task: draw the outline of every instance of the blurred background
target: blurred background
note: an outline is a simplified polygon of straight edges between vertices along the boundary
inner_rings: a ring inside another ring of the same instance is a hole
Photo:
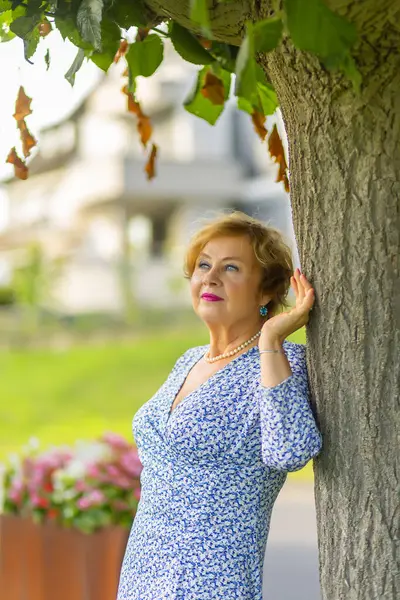
[[[106,76],[92,63],[83,66],[72,89],[63,77],[76,51],[54,31],[34,55],[35,68],[24,62],[22,45],[13,41],[0,45],[1,80],[9,82],[1,101],[0,172],[0,461],[34,437],[42,447],[96,437],[109,430],[131,439],[131,419],[139,407],[152,396],[168,374],[177,357],[188,347],[208,342],[206,331],[191,312],[187,281],[183,278],[182,261],[189,236],[207,220],[222,211],[238,209],[281,229],[292,249],[294,264],[300,267],[291,218],[290,200],[281,183],[275,183],[278,166],[271,161],[266,145],[256,136],[249,115],[238,111],[232,99],[214,127],[186,112],[181,104],[195,83],[197,68],[184,62],[167,43],[166,59],[150,79],[139,78],[138,95],[143,111],[151,118],[154,140],[159,148],[155,179],[147,181],[144,169],[146,159],[137,134],[135,116],[127,112],[122,64],[113,65]],[[304,599],[318,599],[315,522],[312,494],[312,469],[311,465],[289,477],[288,491],[279,498],[273,519],[268,567],[270,597],[301,600],[299,583],[282,595],[272,595],[274,579],[282,585],[282,570],[290,557],[304,583]],[[20,84],[33,99],[28,124],[38,140],[27,181],[16,180],[4,159],[18,138],[12,113]],[[54,51],[54,63],[46,73],[44,57],[47,43]],[[279,112],[267,120],[268,130],[275,121],[282,137],[284,132]],[[292,339],[306,343],[303,330]],[[288,516],[294,515],[288,538]]]
[[[40,57],[35,54],[35,66],[25,64],[19,43],[9,42],[0,48],[7,57],[8,100],[1,109],[6,121],[1,141],[5,154],[14,143],[13,105],[21,82],[32,99],[31,125],[39,142],[29,166],[29,180],[21,181],[2,165],[0,236],[0,278],[1,414],[0,456],[36,435],[44,443],[73,441],[77,435],[92,436],[107,428],[130,436],[131,414],[149,397],[168,372],[176,357],[190,345],[207,342],[205,330],[192,314],[187,284],[182,269],[184,250],[192,233],[220,211],[241,210],[281,229],[291,245],[296,266],[298,259],[292,228],[290,202],[282,184],[275,183],[277,167],[255,133],[249,116],[236,108],[233,98],[214,127],[186,112],[182,103],[196,80],[196,68],[185,61],[166,43],[166,60],[152,78],[141,78],[137,93],[144,112],[150,116],[159,153],[154,180],[148,182],[144,170],[145,158],[136,129],[136,117],[126,110],[126,96],[121,92],[123,64],[113,65],[107,76],[90,62],[78,73],[74,89],[66,82],[59,67],[52,72],[41,74]],[[73,50],[54,31],[57,60],[66,54],[73,59]],[[278,113],[273,119],[282,128]]]

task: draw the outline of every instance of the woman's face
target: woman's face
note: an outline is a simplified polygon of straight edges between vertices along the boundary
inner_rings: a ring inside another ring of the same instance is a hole
[[[259,319],[259,309],[262,304],[268,302],[270,298],[260,293],[261,268],[255,257],[251,243],[247,236],[227,236],[213,239],[207,243],[199,255],[191,279],[191,293],[194,310],[203,321],[210,324],[219,323],[228,326],[238,322],[246,323]]]

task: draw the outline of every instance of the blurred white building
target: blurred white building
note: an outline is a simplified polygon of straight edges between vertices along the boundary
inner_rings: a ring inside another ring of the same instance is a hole
[[[150,116],[154,133],[153,137],[159,148],[155,178],[148,182],[144,170],[146,159],[136,129],[136,117],[126,111],[126,95],[120,91],[124,82],[119,65],[113,67],[73,113],[63,121],[41,132],[38,153],[30,164],[30,175],[28,181],[8,180],[4,187],[9,203],[1,203],[5,227],[0,235],[0,248],[3,258],[0,276],[4,280],[28,243],[34,240],[40,241],[49,257],[66,256],[69,260],[56,294],[61,307],[65,312],[119,311],[123,302],[120,278],[128,273],[135,298],[140,303],[154,306],[186,304],[189,296],[182,275],[182,257],[188,237],[204,220],[222,210],[236,208],[269,222],[283,231],[293,248],[294,261],[298,266],[298,257],[293,233],[289,198],[282,185],[275,183],[277,167],[269,157],[266,145],[261,143],[254,131],[249,116],[237,110],[233,98],[214,127],[185,111],[181,103],[196,80],[196,69],[182,59],[168,46],[166,60],[154,76],[140,81],[138,95],[144,112]]]

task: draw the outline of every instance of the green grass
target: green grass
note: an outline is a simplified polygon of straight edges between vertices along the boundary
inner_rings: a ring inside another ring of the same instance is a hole
[[[43,448],[53,444],[72,443],[77,439],[92,439],[107,431],[115,431],[132,440],[131,425],[132,417],[139,407],[152,396],[167,376],[177,357],[189,347],[208,343],[207,330],[196,325],[182,330],[145,335],[131,342],[108,342],[104,345],[88,345],[57,352],[53,350],[15,351],[0,354],[0,459],[4,459],[8,453],[18,451],[32,436],[38,438]],[[290,477],[310,479],[312,468],[308,466]],[[304,343],[304,332],[300,331],[289,339]]]

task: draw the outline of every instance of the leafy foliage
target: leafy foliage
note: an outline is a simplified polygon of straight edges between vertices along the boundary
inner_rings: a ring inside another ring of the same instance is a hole
[[[138,40],[130,46],[129,50],[126,55],[126,58],[131,76],[134,80],[138,76],[150,77],[157,69],[163,60],[163,44],[160,37],[156,34],[146,35],[143,41]]]
[[[153,14],[143,0],[61,0],[49,2],[38,0],[0,0],[0,42],[6,42],[16,36],[23,40],[25,57],[28,61],[33,55],[41,39],[51,33],[52,29],[58,29],[64,39],[70,40],[77,48],[77,55],[65,76],[73,86],[75,77],[86,57],[106,72],[111,64],[125,57],[128,67],[129,82],[128,111],[136,105],[135,94],[137,77],[150,77],[161,65],[164,54],[164,38],[169,38],[175,49],[184,60],[201,66],[192,92],[184,103],[185,109],[213,125],[218,119],[230,94],[231,74],[235,73],[234,93],[240,109],[250,114],[255,128],[262,140],[266,137],[265,116],[272,114],[279,105],[276,93],[257,62],[257,53],[268,53],[278,47],[284,37],[288,37],[297,49],[316,55],[327,69],[340,69],[351,80],[356,91],[360,88],[361,78],[351,53],[357,41],[357,33],[353,24],[329,9],[322,0],[284,0],[282,9],[272,17],[255,23],[247,23],[246,34],[239,48],[213,40],[212,23],[208,0],[190,0],[190,17],[196,29],[202,31],[202,38],[175,21]],[[146,169],[149,176],[154,175],[154,160],[157,150],[153,147]],[[26,179],[27,173],[14,154],[10,152],[9,161],[18,166],[18,172]],[[126,32],[133,26],[139,28],[135,41],[129,45]],[[158,29],[161,20],[168,21],[168,28]],[[281,159],[276,159],[281,171],[287,167]],[[284,176],[280,173],[277,177],[288,185],[286,171]],[[138,124],[146,123],[144,117],[140,112]],[[276,131],[270,146],[276,147]],[[50,65],[50,54],[46,53],[46,64]]]
[[[206,66],[199,71],[196,83],[192,91],[184,102],[185,109],[189,112],[195,115],[203,118],[213,126],[224,109],[224,103],[213,103],[208,94],[202,93],[206,86],[207,77],[213,74],[212,67]],[[219,86],[223,91],[223,98],[226,100],[229,96],[231,77],[231,73],[219,68]]]
[[[186,60],[194,64],[205,65],[212,63],[214,59],[210,53],[205,49],[194,35],[185,28],[175,22],[170,22],[169,33],[171,41],[176,51]]]

